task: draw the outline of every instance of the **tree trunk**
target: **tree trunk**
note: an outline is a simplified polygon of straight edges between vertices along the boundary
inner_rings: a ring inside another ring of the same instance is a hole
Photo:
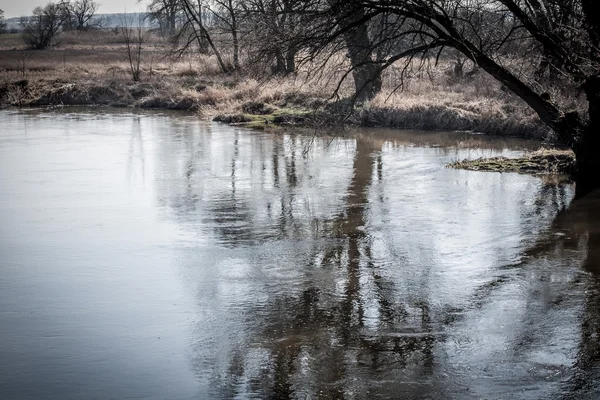
[[[346,44],[349,59],[350,59],[355,86],[355,91],[354,101],[359,104],[363,103],[374,98],[381,89],[382,82],[381,81],[380,70],[373,60],[372,55],[373,47],[368,34],[367,22],[355,23],[364,19],[364,11],[360,9],[358,10],[342,10],[336,14],[336,20],[343,30],[347,30],[344,36]]]
[[[286,31],[291,33],[296,31],[296,24],[295,17],[293,13],[293,7],[292,2],[288,1],[283,1],[283,15],[281,21],[281,25],[285,34]],[[297,52],[295,40],[287,40],[286,59],[286,75],[292,74],[296,71],[295,58]]]
[[[239,41],[238,36],[237,27],[232,28],[233,51],[233,67],[236,71],[240,69],[239,54]]]
[[[579,141],[574,147],[577,163],[576,188],[576,196],[580,197],[588,193],[592,190],[600,187],[600,75],[596,75],[588,78],[585,83],[584,88],[589,104],[589,123]]]
[[[182,5],[186,14],[186,16],[192,23],[193,31],[200,48],[202,39],[204,38],[215,55],[222,73],[229,73],[230,69],[224,62],[220,52],[213,41],[202,20],[202,12],[201,3],[198,1],[198,9],[196,10],[189,0],[183,0]]]
[[[379,70],[377,66],[373,61],[371,56],[372,48],[367,29],[366,23],[363,23],[355,30],[346,34],[346,43],[352,67],[352,72],[354,80],[356,93],[355,98],[356,103],[360,104],[365,102],[374,98],[381,89],[382,84]]]
[[[286,52],[286,75],[291,74],[295,72],[295,56],[296,52],[293,48],[289,48]]]
[[[233,53],[233,67],[237,72],[240,68],[239,55],[239,48],[238,27],[237,20],[234,5],[231,0],[228,2],[228,6],[230,15],[230,25],[232,37]]]
[[[280,75],[285,75],[286,70],[286,66],[285,59],[281,51],[277,49],[276,51],[275,49],[275,54],[276,64],[273,70],[274,73]]]

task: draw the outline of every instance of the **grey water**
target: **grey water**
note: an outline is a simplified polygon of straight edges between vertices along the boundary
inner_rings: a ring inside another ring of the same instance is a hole
[[[487,399],[598,398],[600,394],[600,194],[594,193],[574,201],[574,184],[550,177],[464,171],[445,168],[446,163],[466,158],[503,155],[511,157],[539,147],[538,143],[470,134],[358,129],[348,132],[264,132],[206,122],[193,115],[105,110],[0,110],[0,399],[355,399],[374,398]]]

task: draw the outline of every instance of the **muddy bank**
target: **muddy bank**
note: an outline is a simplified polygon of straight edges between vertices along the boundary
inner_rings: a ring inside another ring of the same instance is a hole
[[[337,126],[345,124],[369,127],[384,127],[406,129],[459,131],[469,131],[534,139],[545,139],[549,131],[536,118],[519,116],[501,109],[496,105],[452,103],[448,102],[401,105],[371,104],[351,110],[347,101],[332,102],[325,93],[295,91],[283,92],[268,88],[268,83],[258,87],[243,81],[204,81],[196,79],[170,80],[136,83],[125,80],[80,80],[76,82],[67,82],[60,80],[22,80],[0,83],[0,107],[53,106],[89,106],[94,105],[194,111],[216,121],[262,129],[272,126],[291,125],[305,125]]]

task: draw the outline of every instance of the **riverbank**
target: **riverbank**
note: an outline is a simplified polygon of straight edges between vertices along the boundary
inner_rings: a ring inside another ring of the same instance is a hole
[[[347,102],[337,102],[330,98],[330,91],[319,90],[313,85],[299,85],[284,79],[260,80],[229,76],[205,78],[195,75],[184,77],[168,74],[137,82],[121,77],[74,77],[69,79],[26,77],[11,79],[5,76],[0,82],[0,107],[58,106],[89,106],[93,105],[194,111],[206,118],[215,118],[222,122],[246,125],[256,128],[264,128],[270,125],[345,123],[358,126],[432,130],[466,131],[538,139],[544,139],[548,133],[547,129],[524,107],[493,99],[470,96],[459,92],[439,92],[435,95],[420,93],[402,93],[391,96],[384,91],[371,102],[353,110],[346,106]]]
[[[402,71],[389,68],[383,78],[383,91],[368,104],[352,109],[347,104],[353,90],[351,82],[344,82],[338,89],[338,97],[332,97],[339,81],[335,71],[328,75],[312,71],[308,68],[300,69],[295,75],[286,77],[273,76],[263,71],[253,71],[250,66],[239,74],[220,74],[212,57],[199,55],[174,58],[169,55],[168,44],[158,41],[146,48],[139,81],[133,82],[120,36],[104,31],[101,35],[89,33],[61,37],[60,47],[36,51],[20,48],[14,36],[0,35],[0,107],[88,106],[92,105],[192,111],[205,118],[262,129],[283,125],[334,125],[347,124],[359,126],[448,131],[467,131],[544,140],[549,132],[528,107],[481,71],[460,77],[453,74],[452,64],[442,65],[429,71],[414,74],[408,79],[402,77]],[[402,79],[402,90],[395,90]]]

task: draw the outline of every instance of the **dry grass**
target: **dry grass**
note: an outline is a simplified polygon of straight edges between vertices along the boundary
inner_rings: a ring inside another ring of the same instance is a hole
[[[430,130],[470,131],[532,138],[544,138],[548,133],[547,128],[541,124],[537,116],[522,100],[503,89],[499,83],[481,70],[468,79],[458,79],[448,72],[453,70],[453,64],[447,61],[426,73],[413,74],[403,80],[404,84],[400,91],[392,83],[402,81],[397,70],[389,69],[384,78],[384,90],[371,102],[357,111],[354,119],[358,124]]]
[[[0,105],[6,106],[74,104],[88,104],[194,110],[206,116],[243,113],[242,106],[249,101],[266,103],[278,109],[295,109],[303,113],[312,110],[335,122],[330,116],[337,108],[329,105],[336,103],[332,96],[344,67],[344,59],[337,60],[326,73],[313,74],[308,68],[300,70],[296,76],[285,78],[244,75],[225,75],[219,73],[214,57],[196,54],[174,59],[169,53],[168,44],[153,36],[144,52],[141,82],[132,82],[121,36],[112,31],[95,31],[81,34],[62,34],[57,47],[41,51],[30,51],[15,47],[15,35],[0,35]],[[401,92],[394,87],[401,79],[399,69],[389,69],[384,76],[384,89],[374,100],[355,111],[348,121],[360,125],[433,130],[473,131],[541,139],[548,133],[529,108],[518,99],[501,90],[500,85],[483,73],[477,73],[468,81],[452,80],[445,71],[453,69],[449,63],[428,71],[420,70],[405,77]],[[352,95],[352,82],[345,82],[338,93],[341,98]],[[348,116],[342,110],[340,116]]]
[[[394,94],[390,97],[385,93],[381,93],[369,104],[357,112],[356,121],[363,125],[381,126],[430,130],[472,131],[523,137],[544,137],[549,131],[540,123],[536,115],[524,105],[515,105],[497,98],[481,97],[472,97],[458,92],[438,90],[419,94],[409,93]]]
[[[24,45],[21,34],[16,34],[10,33],[12,34],[0,34],[0,50],[10,50],[10,49],[14,50],[23,49]]]

